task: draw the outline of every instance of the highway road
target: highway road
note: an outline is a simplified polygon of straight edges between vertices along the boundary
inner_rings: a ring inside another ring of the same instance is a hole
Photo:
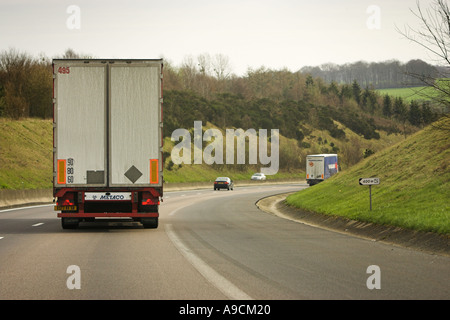
[[[368,240],[326,230],[281,218],[258,209],[255,204],[261,197],[303,189],[305,185],[285,185],[237,186],[234,191],[195,190],[166,193],[160,209],[159,229],[143,229],[139,223],[81,223],[79,229],[63,231],[52,207],[48,205],[0,211],[0,299],[127,299],[210,300],[245,299],[266,300],[333,299],[450,299],[450,258]]]

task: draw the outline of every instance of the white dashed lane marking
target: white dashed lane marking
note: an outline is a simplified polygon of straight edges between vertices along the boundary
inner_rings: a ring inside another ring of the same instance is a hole
[[[31,226],[35,227],[40,226],[44,224],[45,223],[37,223]]]

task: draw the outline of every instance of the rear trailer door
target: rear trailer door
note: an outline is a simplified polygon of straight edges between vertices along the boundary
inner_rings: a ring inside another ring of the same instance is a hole
[[[161,89],[162,73],[162,60],[115,60],[111,61],[91,60],[58,60],[53,61],[54,74],[54,184],[56,188],[73,187],[162,187],[162,93]]]
[[[324,179],[324,157],[322,156],[307,156],[306,160],[307,164],[307,179],[318,180]]]
[[[111,186],[161,186],[162,182],[161,172],[162,164],[160,160],[161,154],[161,73],[160,64],[138,63],[132,65],[124,64],[115,64],[110,67],[110,176]]]
[[[69,61],[56,61],[54,65],[54,158],[55,186],[61,187],[76,186],[106,186],[106,110],[107,105],[106,86],[106,66],[101,64],[82,64]]]

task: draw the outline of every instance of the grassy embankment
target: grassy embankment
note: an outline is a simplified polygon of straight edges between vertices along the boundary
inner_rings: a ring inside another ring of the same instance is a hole
[[[0,189],[45,189],[52,188],[52,120],[31,119],[15,120],[0,118]],[[218,166],[202,164],[198,165],[175,165],[170,171],[167,167],[170,159],[167,157],[164,172],[164,178],[167,183],[197,182],[212,181],[218,176],[229,176],[236,180],[249,180],[252,174],[258,170],[259,166],[242,165],[238,166],[230,165]],[[304,179],[304,171],[292,171],[280,170],[278,174],[268,177],[268,179],[283,179],[287,178]],[[166,137],[164,149],[169,154],[175,143]],[[296,141],[284,142],[283,145],[289,143],[293,145]]]
[[[46,189],[52,187],[52,120],[31,119],[15,120],[0,118],[0,189]],[[369,148],[377,153],[387,146],[404,139],[401,134],[387,134],[380,130],[380,140],[367,140],[338,123],[336,124],[346,132],[346,139],[340,140],[334,138],[326,131],[310,128],[310,134],[303,139],[310,147],[305,149],[294,139],[289,139],[280,135],[280,169],[276,175],[268,176],[268,180],[277,179],[304,179],[305,158],[307,154],[333,152],[333,146],[339,149],[340,160],[342,169],[347,169],[350,155],[355,154],[362,155],[365,149]],[[200,182],[212,181],[218,176],[229,176],[236,181],[243,180],[249,180],[252,174],[260,170],[261,165],[222,165],[192,164],[170,165],[170,156],[173,146],[178,143],[165,138],[164,143],[165,161],[164,178],[167,183]],[[204,130],[216,127],[209,123],[205,125]],[[248,147],[245,154],[248,164]],[[224,138],[224,150],[226,143]],[[204,142],[204,147],[208,144]],[[225,150],[223,154],[225,160]]]
[[[450,234],[450,142],[447,131],[437,130],[430,126],[399,143],[371,156],[348,170],[343,171],[322,183],[287,197],[288,204],[312,211],[339,216],[355,220],[395,226],[408,229],[445,234]],[[381,181],[380,185],[372,186],[372,200],[373,210],[369,211],[369,187],[359,185],[358,178],[379,177]]]
[[[52,187],[52,120],[29,119],[14,121],[9,119],[0,118],[0,189],[46,189]]]

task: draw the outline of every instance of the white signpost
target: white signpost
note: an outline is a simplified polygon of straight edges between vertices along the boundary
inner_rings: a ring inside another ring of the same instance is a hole
[[[372,210],[372,202],[371,191],[371,187],[372,185],[376,185],[380,184],[380,179],[378,178],[360,178],[359,180],[359,184],[362,185],[369,185],[369,189],[370,205],[370,210]]]

